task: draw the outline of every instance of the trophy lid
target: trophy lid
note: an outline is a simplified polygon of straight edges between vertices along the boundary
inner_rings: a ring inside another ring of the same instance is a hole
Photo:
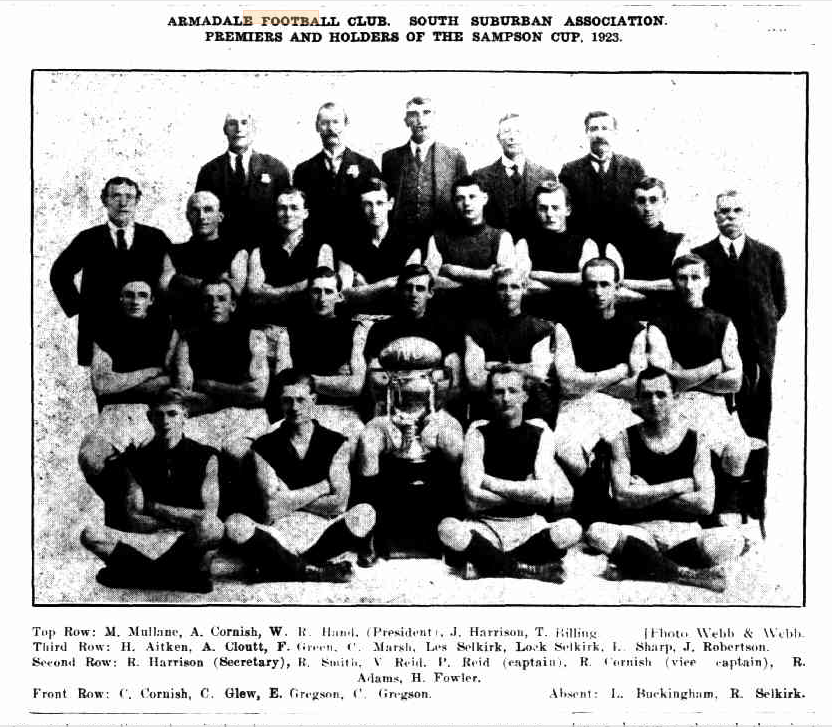
[[[437,344],[427,339],[420,337],[412,336],[397,339],[388,344],[379,354],[379,363],[386,371],[407,371],[433,369],[442,365],[443,358],[441,350]]]

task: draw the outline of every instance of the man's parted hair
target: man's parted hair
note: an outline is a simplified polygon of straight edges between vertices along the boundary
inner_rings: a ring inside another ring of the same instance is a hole
[[[677,392],[677,385],[673,376],[665,369],[653,364],[649,365],[638,374],[635,387],[636,394],[640,394],[642,387],[643,381],[651,381],[663,377],[667,377],[673,392]]]
[[[181,405],[187,412],[188,406],[186,393],[181,389],[173,387],[169,387],[163,389],[153,396],[149,404],[149,408],[153,408],[173,404]]]
[[[721,191],[716,195],[715,200],[715,206],[717,210],[719,207],[719,200],[724,197],[742,197],[742,192],[738,190],[733,188],[729,188]]]
[[[306,385],[309,389],[311,394],[316,394],[316,388],[314,379],[311,375],[294,368],[289,368],[280,372],[274,376],[272,383],[274,393],[278,398],[282,393],[283,389],[288,386],[301,385]]]
[[[307,207],[307,198],[305,193],[300,189],[296,187],[292,186],[288,186],[279,191],[275,199],[275,205],[277,199],[281,196],[285,196],[296,195],[300,196],[303,201],[305,209]]]
[[[517,119],[522,118],[520,114],[516,112],[507,112],[499,119],[498,124],[498,130],[500,125],[501,125],[505,122],[513,119]]]
[[[136,201],[138,202],[141,197],[141,191],[137,183],[131,179],[125,176],[115,176],[106,181],[101,191],[100,197],[102,204],[106,204],[109,187],[112,186],[127,185],[133,187],[136,191]]]
[[[489,372],[486,384],[486,392],[489,396],[493,391],[493,380],[496,375],[514,374],[520,377],[522,381],[522,387],[525,392],[529,393],[532,383],[530,377],[524,372],[516,368],[510,364],[501,364],[493,368]]]
[[[321,105],[317,112],[316,117],[316,127],[320,118],[321,112],[325,110],[329,110],[336,109],[342,111],[344,118],[344,126],[349,125],[349,119],[346,110],[342,105],[335,102],[329,102],[325,103]]]
[[[233,286],[229,280],[221,276],[207,277],[203,280],[200,286],[200,293],[204,294],[208,286],[215,285],[223,285],[227,286],[230,292],[232,301],[236,301],[238,296]]]
[[[661,188],[662,196],[666,199],[667,195],[665,183],[660,179],[653,177],[644,177],[633,186],[632,193],[633,198],[635,197],[636,191],[640,189],[645,191],[655,187]]]
[[[429,276],[428,290],[432,290],[434,285],[434,279],[432,274],[428,268],[421,264],[409,264],[404,267],[397,279],[396,288],[401,290],[406,282],[416,277]]]
[[[617,120],[615,116],[611,113],[607,111],[601,110],[595,110],[589,112],[586,116],[584,120],[584,125],[587,129],[590,120],[594,118],[608,117],[613,119],[614,129],[617,129]]]
[[[585,273],[587,269],[599,267],[611,267],[614,272],[614,280],[616,283],[620,281],[620,270],[618,264],[612,259],[605,257],[594,257],[587,261],[584,265],[581,272],[581,276],[582,282],[585,278]]]
[[[411,98],[406,102],[406,106],[416,105],[420,106],[424,105],[428,105],[432,103],[431,97],[417,95]]]
[[[563,191],[565,200],[566,206],[571,206],[571,197],[568,188],[556,179],[547,179],[540,182],[533,192],[533,199],[537,205],[539,195],[554,193],[558,191]]]
[[[671,278],[681,269],[688,266],[697,265],[701,265],[706,276],[710,277],[710,268],[706,260],[694,253],[690,253],[680,256],[673,261],[671,267]]]
[[[495,267],[492,274],[491,281],[494,286],[502,279],[511,275],[515,274],[519,276],[524,287],[525,288],[528,282],[528,277],[526,273],[515,267],[508,265],[504,265]]]
[[[335,270],[328,266],[317,266],[309,276],[307,280],[307,285],[310,289],[315,279],[322,278],[334,278],[336,281],[336,286],[338,291],[342,290],[343,285],[341,277]]]
[[[389,186],[382,179],[375,177],[371,177],[362,184],[358,191],[358,195],[359,197],[364,194],[375,192],[384,192],[387,196],[389,200],[390,197]]]
[[[451,189],[451,196],[454,197],[460,187],[464,187],[475,186],[479,188],[481,192],[485,191],[479,179],[472,175],[465,175],[457,178],[453,183]]]

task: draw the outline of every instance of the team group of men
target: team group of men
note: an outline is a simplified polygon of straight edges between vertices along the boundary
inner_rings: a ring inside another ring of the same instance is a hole
[[[525,158],[522,118],[511,113],[498,121],[499,160],[469,175],[463,153],[432,138],[435,108],[430,99],[416,96],[405,104],[409,141],[382,154],[381,167],[344,145],[348,113],[334,102],[321,105],[314,122],[324,148],[290,173],[277,158],[253,150],[254,122],[246,113],[228,113],[223,126],[228,150],[202,167],[185,211],[193,237],[173,246],[161,230],[135,222],[140,186],[126,176],[109,179],[100,193],[108,221],[79,234],[52,264],[51,285],[66,315],[78,315],[78,363],[89,367],[100,416],[81,444],[79,463],[86,480],[104,502],[104,522],[85,526],[80,542],[107,563],[96,579],[110,587],[212,590],[211,560],[219,548],[252,581],[303,580],[346,582],[354,576],[350,551],[360,567],[403,553],[442,556],[463,577],[508,577],[563,582],[563,555],[578,542],[608,557],[607,577],[671,581],[722,591],[726,585],[721,563],[741,556],[749,544],[739,524],[750,515],[764,523],[764,498],[751,470],[764,480],[776,331],[786,305],[781,255],[745,235],[746,202],[736,189],[719,192],[714,214],[719,236],[699,248],[663,226],[666,186],[634,160],[613,151],[617,119],[601,110],[584,118],[590,153],[555,172]],[[155,559],[125,542],[124,533],[171,533],[177,538]]]

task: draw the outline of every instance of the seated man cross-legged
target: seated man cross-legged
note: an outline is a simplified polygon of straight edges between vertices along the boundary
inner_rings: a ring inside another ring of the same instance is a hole
[[[739,529],[731,527],[702,528],[697,521],[711,513],[714,505],[715,489],[708,442],[704,435],[694,430],[680,414],[674,384],[666,371],[650,365],[638,375],[637,394],[644,422],[629,428],[618,436],[612,445],[612,487],[614,498],[611,522],[595,522],[588,529],[586,539],[591,546],[606,554],[616,567],[607,573],[609,578],[675,582],[722,592],[726,586],[725,576],[718,564],[741,556],[749,545]]]
[[[315,385],[311,376],[287,368],[275,380],[284,421],[278,428],[256,440],[252,446],[256,484],[262,496],[263,507],[261,512],[235,513],[226,518],[226,535],[248,567],[254,570],[258,581],[317,581],[346,582],[352,577],[352,565],[347,561],[332,563],[328,561],[350,550],[359,552],[359,565],[372,565],[372,530],[375,524],[375,512],[368,504],[359,504],[347,510],[350,487],[349,463],[350,449],[348,441],[343,435],[321,426],[312,416],[315,403]]]
[[[566,477],[555,462],[552,431],[546,426],[531,424],[523,419],[523,406],[528,398],[525,374],[509,367],[498,367],[489,372],[488,391],[496,412],[496,418],[489,423],[472,425],[465,438],[462,471],[463,492],[469,517],[464,520],[446,518],[439,525],[438,532],[443,545],[467,563],[462,575],[467,578],[494,576],[537,579],[559,583],[563,581],[562,559],[567,549],[582,539],[582,529],[574,519],[563,518],[551,523],[544,517],[563,513],[571,506],[573,491]]]
[[[219,497],[217,453],[213,449],[189,439],[182,434],[187,414],[184,392],[167,388],[151,404],[147,415],[155,434],[151,441],[137,448],[129,449],[115,461],[113,479],[117,484],[123,512],[121,530],[134,533],[158,534],[158,541],[164,541],[171,530],[182,531],[173,544],[155,560],[124,542],[123,534],[106,527],[87,526],[81,534],[81,544],[108,564],[97,575],[98,582],[109,587],[148,588],[209,592],[213,589],[204,556],[220,544],[224,526],[217,516]]]

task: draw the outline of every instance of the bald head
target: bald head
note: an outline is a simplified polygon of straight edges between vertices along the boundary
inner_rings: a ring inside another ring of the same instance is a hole
[[[219,226],[223,219],[223,214],[220,209],[220,201],[212,192],[201,191],[193,194],[189,197],[186,207],[186,217],[191,227],[193,236],[201,240],[210,241],[218,239],[219,233]]]
[[[240,110],[230,111],[226,114],[223,127],[223,131],[228,140],[228,146],[229,150],[235,153],[244,153],[250,146],[253,140],[254,134],[254,120],[249,112]]]

